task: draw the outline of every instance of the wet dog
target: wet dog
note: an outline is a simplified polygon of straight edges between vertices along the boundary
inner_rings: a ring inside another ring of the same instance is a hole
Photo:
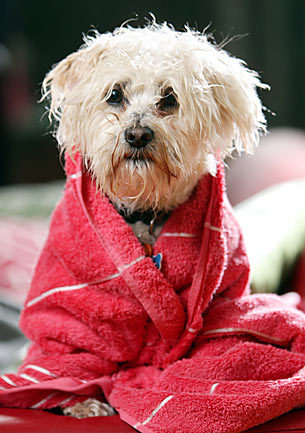
[[[61,150],[72,155],[77,152],[81,154],[86,168],[94,179],[99,190],[106,195],[115,207],[132,227],[139,239],[148,250],[158,236],[161,227],[171,211],[186,201],[203,175],[207,173],[216,174],[217,159],[223,159],[235,150],[250,152],[258,142],[260,133],[265,133],[266,123],[257,89],[268,87],[261,83],[257,73],[248,69],[243,61],[231,56],[206,35],[187,28],[182,32],[175,31],[170,25],[151,23],[144,28],[120,27],[112,33],[87,35],[83,46],[56,65],[47,75],[43,83],[43,100],[49,100],[49,115],[56,125],[56,137]],[[64,410],[65,414],[79,417],[114,414],[111,407],[91,399],[86,402]]]

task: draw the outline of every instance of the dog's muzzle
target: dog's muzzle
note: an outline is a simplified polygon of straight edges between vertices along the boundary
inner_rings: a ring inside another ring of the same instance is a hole
[[[128,128],[125,131],[125,139],[128,144],[132,147],[138,149],[146,147],[153,139],[154,137],[154,133],[152,129],[148,127],[145,127],[138,126],[134,127]]]

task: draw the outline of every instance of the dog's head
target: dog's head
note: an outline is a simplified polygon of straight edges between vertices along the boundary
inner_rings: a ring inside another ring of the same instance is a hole
[[[208,172],[214,175],[216,168],[216,159],[228,155],[234,149],[251,151],[258,141],[259,133],[265,131],[265,121],[261,104],[256,92],[257,87],[263,87],[256,73],[247,69],[244,63],[209,41],[207,36],[187,29],[183,32],[178,32],[168,25],[153,23],[144,28],[120,27],[112,33],[94,35],[86,38],[84,46],[63,60],[47,74],[43,84],[43,95],[50,98],[50,116],[58,120],[57,139],[64,150],[70,152],[79,151],[100,188],[117,207],[123,206],[130,210],[151,208],[159,210],[170,210],[185,201],[202,175]]]

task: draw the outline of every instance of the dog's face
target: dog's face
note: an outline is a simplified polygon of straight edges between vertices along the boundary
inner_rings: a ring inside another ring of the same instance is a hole
[[[153,24],[143,29],[121,28],[111,34],[95,35],[86,39],[84,46],[58,64],[47,76],[43,85],[44,95],[51,97],[50,114],[59,120],[57,139],[65,151],[80,151],[88,168],[96,180],[97,184],[117,207],[123,206],[130,210],[151,208],[159,210],[170,210],[185,201],[202,175],[208,172],[214,175],[216,168],[216,158],[228,155],[234,148],[250,150],[257,143],[259,132],[265,130],[265,121],[256,88],[263,87],[255,73],[247,69],[240,60],[231,57],[224,51],[208,41],[207,36],[190,31],[177,32],[166,25]]]

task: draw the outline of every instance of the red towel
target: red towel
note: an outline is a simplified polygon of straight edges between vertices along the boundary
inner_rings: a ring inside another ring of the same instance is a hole
[[[161,271],[157,268],[122,217],[118,214],[106,197],[97,192],[95,184],[82,167],[82,160],[78,157],[75,164],[67,157],[67,182],[65,192],[53,215],[48,239],[42,252],[21,318],[21,328],[33,342],[28,354],[18,373],[2,375],[0,379],[0,404],[4,406],[42,408],[70,405],[89,397],[106,398],[126,422],[145,433],[219,433],[240,432],[305,403],[305,315],[293,307],[287,297],[283,299],[274,295],[248,295],[249,268],[240,231],[226,198],[221,163],[215,177],[208,175],[203,177],[190,199],[172,213],[154,247],[154,255],[163,254]]]

